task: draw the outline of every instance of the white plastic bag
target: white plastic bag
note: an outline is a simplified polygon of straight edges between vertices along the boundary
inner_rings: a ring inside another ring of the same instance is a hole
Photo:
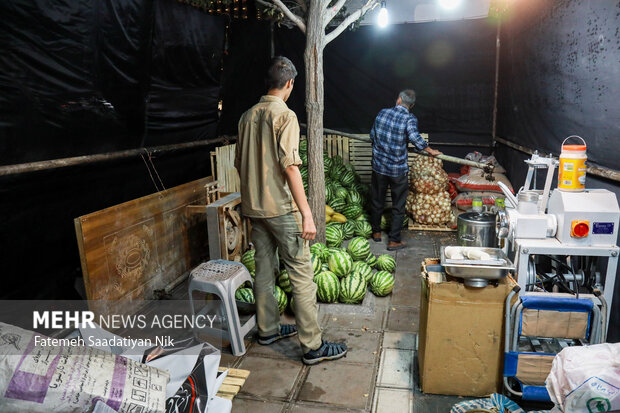
[[[611,344],[604,343],[602,344],[579,347],[569,347],[562,350],[554,359],[551,371],[546,382],[546,387],[552,400],[556,405],[554,411],[561,411],[565,413],[582,413],[620,411],[620,343]]]

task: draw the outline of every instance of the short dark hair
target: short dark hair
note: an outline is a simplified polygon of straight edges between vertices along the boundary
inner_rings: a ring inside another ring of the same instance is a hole
[[[414,90],[410,89],[407,89],[400,92],[399,96],[403,105],[407,107],[410,111],[413,106],[414,106],[416,99],[416,94]]]
[[[288,81],[295,78],[298,73],[293,63],[288,58],[281,56],[275,56],[272,60],[265,79],[267,90],[276,89],[282,89]]]

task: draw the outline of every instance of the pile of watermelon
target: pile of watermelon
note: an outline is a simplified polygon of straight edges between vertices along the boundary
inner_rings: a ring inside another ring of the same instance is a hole
[[[367,211],[370,190],[368,185],[361,183],[360,178],[352,165],[344,163],[340,156],[330,157],[324,154],[324,167],[326,191],[326,244],[316,243],[311,246],[311,261],[314,274],[314,282],[317,286],[317,301],[325,303],[340,303],[358,304],[362,302],[368,289],[377,296],[385,296],[391,293],[394,283],[395,259],[389,255],[375,256],[370,250],[369,238],[373,235]],[[291,293],[292,289],[288,273],[284,268],[276,276],[276,284],[274,292],[281,314],[288,306],[294,312]],[[300,170],[306,193],[308,189],[307,140],[301,140],[299,150],[302,163]],[[251,286],[243,285],[237,291],[236,300],[250,303],[254,302]],[[252,249],[243,254],[241,261],[253,276],[255,272],[254,253]],[[382,220],[382,226],[386,225],[387,217]],[[344,249],[343,244],[345,240],[350,240]]]
[[[369,241],[363,237],[353,237],[345,249],[340,244],[336,247],[330,247],[321,243],[316,243],[311,246],[311,262],[314,275],[313,281],[317,286],[317,301],[325,303],[337,303],[358,304],[362,302],[368,289],[377,296],[385,296],[391,293],[395,280],[393,275],[396,265],[394,258],[386,254],[377,257],[370,250]],[[287,269],[280,269],[279,273],[274,275],[276,282],[274,293],[281,314],[288,307],[294,313],[294,307],[292,295],[292,286]],[[235,296],[237,300],[254,305],[255,301],[251,282],[241,286],[237,291]],[[255,268],[254,253],[245,252],[241,262],[248,268]]]

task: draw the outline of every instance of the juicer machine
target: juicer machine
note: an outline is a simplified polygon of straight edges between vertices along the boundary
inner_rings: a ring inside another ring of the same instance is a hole
[[[609,311],[611,309],[620,248],[616,245],[620,215],[617,198],[614,193],[604,189],[595,189],[571,192],[551,188],[557,160],[551,157],[542,157],[535,153],[532,158],[525,161],[528,166],[528,171],[524,185],[515,197],[505,185],[499,183],[506,198],[506,209],[497,213],[496,232],[505,252],[515,263],[520,291],[535,291],[542,281],[557,277],[565,284],[577,290],[586,283],[594,290],[601,290]],[[542,273],[537,266],[537,257],[548,257],[555,268],[550,273]],[[546,169],[546,179],[542,190],[535,189],[536,171]],[[597,269],[605,266],[596,265],[599,259],[608,259],[604,276]]]

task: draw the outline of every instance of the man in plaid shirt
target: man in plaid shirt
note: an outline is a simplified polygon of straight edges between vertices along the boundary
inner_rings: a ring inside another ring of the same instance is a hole
[[[434,156],[442,153],[430,148],[420,135],[417,126],[417,118],[410,112],[415,103],[416,96],[413,90],[408,89],[401,91],[394,107],[382,109],[377,116],[370,133],[372,148],[371,214],[370,219],[373,230],[373,241],[381,242],[381,230],[380,223],[384,205],[387,188],[391,187],[392,205],[392,218],[391,229],[388,235],[388,250],[397,250],[405,247],[405,243],[401,241],[401,230],[405,214],[405,208],[408,191],[408,155],[407,146],[410,141],[418,151],[423,150]]]

